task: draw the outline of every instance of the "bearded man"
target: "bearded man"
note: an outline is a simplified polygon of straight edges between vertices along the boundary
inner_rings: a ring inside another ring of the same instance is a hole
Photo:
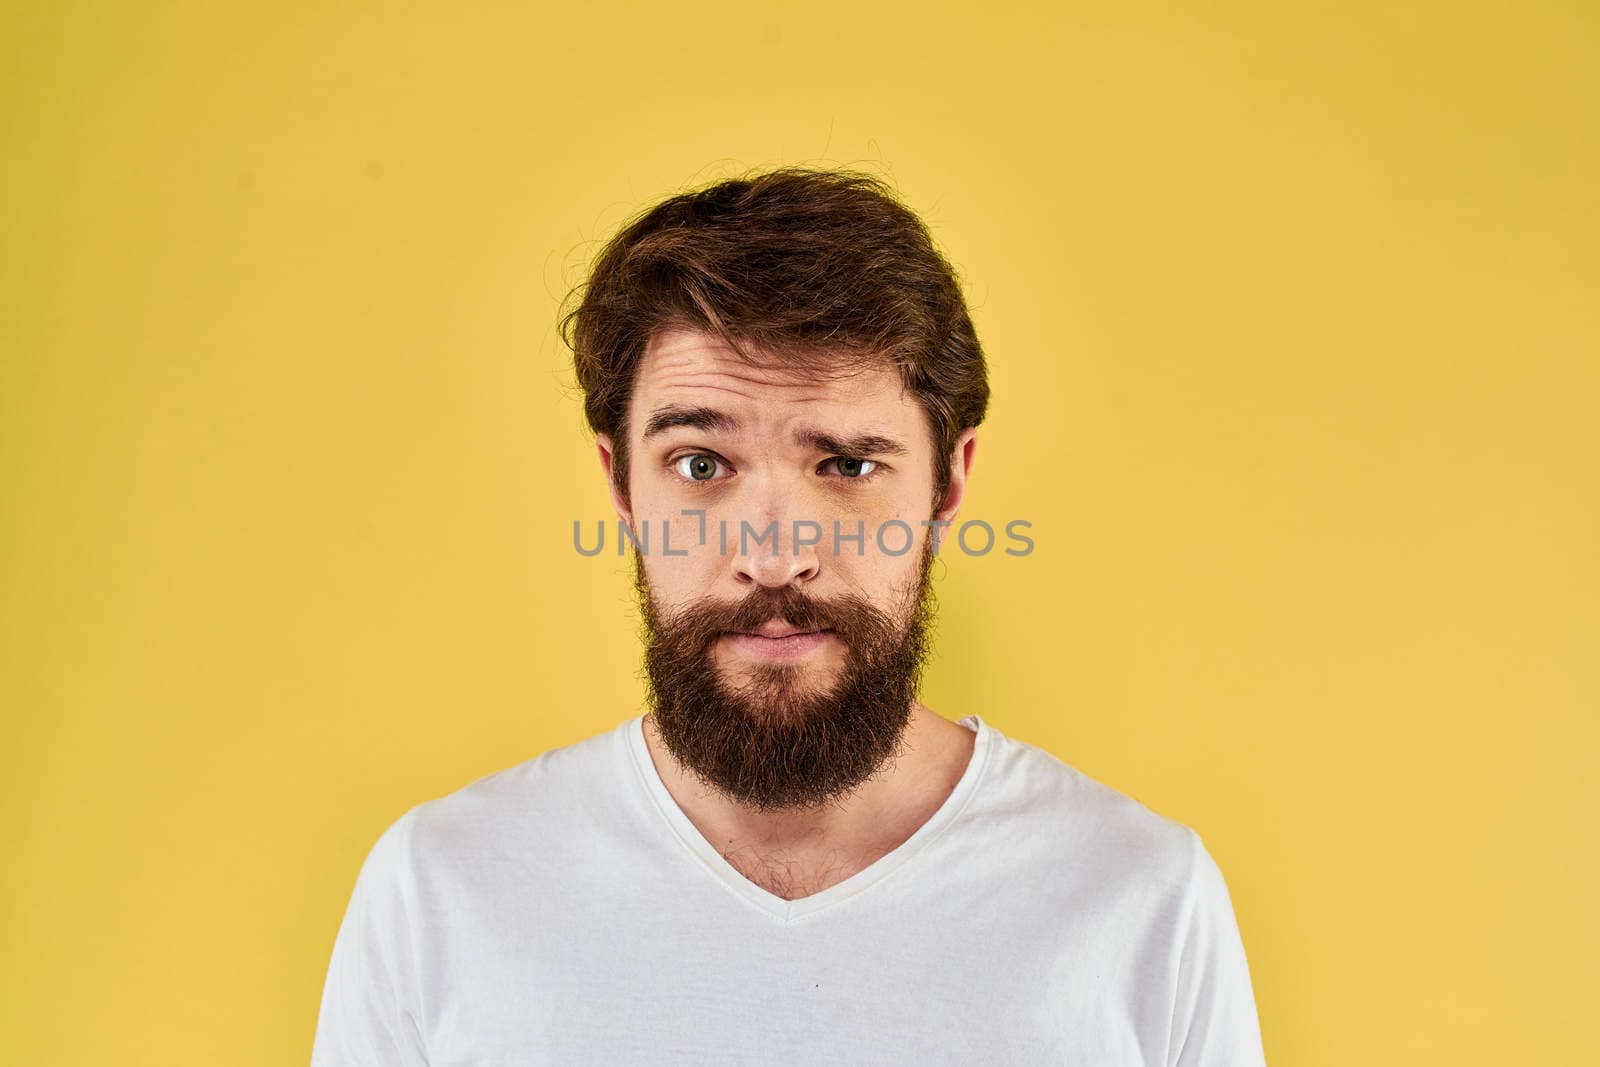
[[[878,180],[849,172],[783,169],[669,198],[627,225],[603,250],[565,327],[612,502],[634,540],[649,687],[649,712],[410,810],[379,839],[364,865],[333,951],[313,1054],[313,1064],[752,1063],[1027,1063],[1236,1067],[1264,1062],[1248,969],[1224,880],[1196,835],[971,714],[951,722],[916,700],[931,616],[930,564],[963,499],[988,398],[985,360],[954,275],[917,217]]]

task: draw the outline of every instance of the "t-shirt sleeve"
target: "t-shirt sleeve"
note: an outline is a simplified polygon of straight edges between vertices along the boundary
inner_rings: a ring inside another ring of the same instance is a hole
[[[426,1067],[427,1061],[417,1023],[416,997],[417,985],[411,922],[413,893],[408,856],[413,811],[389,827],[370,851],[359,874],[334,945],[323,993],[311,1059],[311,1067]]]
[[[1264,1067],[1264,1054],[1249,970],[1227,887],[1216,864],[1196,834],[1192,840],[1193,860],[1179,966],[1169,1062],[1173,1067]]]

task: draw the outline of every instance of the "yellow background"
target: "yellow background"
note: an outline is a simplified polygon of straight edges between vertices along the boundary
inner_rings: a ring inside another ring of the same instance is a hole
[[[609,513],[554,321],[557,301],[629,213],[681,187],[773,163],[852,163],[891,177],[964,274],[996,391],[964,517],[1032,520],[1038,549],[1029,558],[948,556],[937,572],[943,623],[925,698],[949,717],[973,712],[1200,831],[1228,878],[1253,970],[1269,1061],[1276,1065],[1596,1063],[1599,535],[1600,19],[1586,3],[899,5],[34,4],[5,13],[1,442],[3,1058],[15,1064],[269,1065],[306,1061],[328,952],[360,861],[382,828],[413,804],[616,723],[640,706],[636,629],[624,562],[575,556],[570,522]]]

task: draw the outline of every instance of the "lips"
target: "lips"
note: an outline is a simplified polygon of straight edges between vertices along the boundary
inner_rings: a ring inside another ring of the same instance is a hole
[[[723,639],[727,647],[749,659],[761,662],[791,662],[808,658],[826,647],[834,634],[831,628],[800,628],[781,620],[770,620],[753,630],[724,630]]]
[[[824,627],[810,628],[798,628],[780,620],[770,620],[754,630],[729,631],[729,633],[776,640],[789,637],[830,632],[831,628]]]

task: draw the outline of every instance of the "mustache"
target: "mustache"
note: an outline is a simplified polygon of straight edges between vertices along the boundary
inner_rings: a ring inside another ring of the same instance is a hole
[[[860,597],[848,594],[826,599],[812,597],[793,585],[780,588],[755,588],[739,601],[731,603],[705,597],[681,607],[667,620],[658,619],[653,603],[648,607],[653,630],[664,627],[676,635],[682,645],[702,650],[728,631],[750,632],[775,619],[801,630],[832,630],[848,644],[869,643],[898,630],[895,619]]]
[[[847,606],[810,597],[791,586],[780,589],[755,589],[742,600],[721,612],[708,606],[706,610],[725,624],[724,629],[742,631],[752,630],[775,618],[797,628],[807,630],[829,629],[843,616],[858,608],[858,604]]]

